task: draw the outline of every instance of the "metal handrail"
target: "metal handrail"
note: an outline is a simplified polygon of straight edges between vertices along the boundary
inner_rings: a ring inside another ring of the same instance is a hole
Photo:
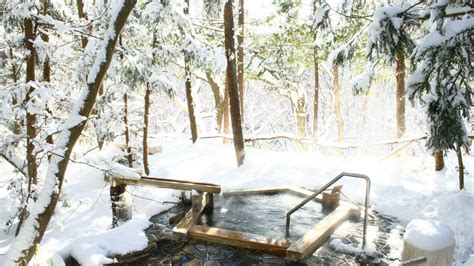
[[[365,208],[364,214],[363,237],[363,242],[362,246],[364,249],[366,242],[367,220],[368,215],[368,211],[370,191],[370,187],[371,183],[369,177],[366,175],[354,173],[342,172],[337,176],[325,185],[320,189],[304,200],[299,204],[287,213],[286,218],[286,233],[287,237],[289,234],[290,218],[291,214],[299,209],[311,200],[324,191],[340,179],[345,176],[364,179],[366,180],[366,185]]]

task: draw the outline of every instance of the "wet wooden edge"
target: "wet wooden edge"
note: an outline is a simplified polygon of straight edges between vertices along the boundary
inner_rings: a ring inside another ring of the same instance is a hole
[[[351,217],[356,217],[360,215],[360,210],[352,204],[345,204],[338,207],[302,237],[290,245],[286,252],[286,260],[291,261],[299,261],[304,259],[325,243],[330,236],[337,228],[340,225]]]
[[[183,240],[188,238],[188,233],[191,228],[195,225],[204,211],[209,202],[209,197],[206,195],[209,193],[199,193],[198,197],[193,202],[192,207],[186,214],[183,218],[173,229],[173,235],[179,239]]]
[[[247,249],[264,251],[273,254],[280,256],[285,256],[286,250],[290,245],[289,241],[285,239],[281,239],[243,232],[224,229],[214,227],[210,227],[198,225],[194,225],[189,232],[190,237],[195,240],[207,241],[224,245],[233,246]]]

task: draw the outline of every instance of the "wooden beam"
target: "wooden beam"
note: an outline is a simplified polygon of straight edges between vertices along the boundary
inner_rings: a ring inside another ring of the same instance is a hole
[[[289,261],[299,261],[304,259],[325,243],[327,239],[336,229],[336,228],[350,217],[352,216],[359,215],[358,209],[345,206],[340,206],[320,222],[310,231],[303,236],[294,243],[287,249],[286,254],[286,259]]]
[[[182,239],[187,239],[189,230],[196,224],[199,218],[208,204],[207,200],[210,198],[206,195],[209,193],[200,193],[197,197],[192,200],[192,208],[188,211],[184,217],[173,229],[173,233],[177,238]]]
[[[122,177],[118,178],[114,178],[114,182],[131,185],[149,186],[164,188],[183,190],[189,190],[187,191],[195,190],[199,192],[217,193],[218,195],[221,191],[221,186],[216,184],[200,182],[189,181],[185,180],[173,179],[154,177],[147,176],[143,176],[139,179],[129,179]]]
[[[195,225],[190,230],[189,234],[192,239],[206,241],[232,246],[255,250],[259,250],[281,256],[285,256],[286,250],[289,246],[289,240],[273,238],[254,234],[235,231],[205,226]]]

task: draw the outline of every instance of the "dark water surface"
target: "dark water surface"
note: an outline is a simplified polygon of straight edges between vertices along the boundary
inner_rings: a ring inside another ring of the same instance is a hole
[[[215,197],[214,200],[215,207],[212,215],[203,215],[200,220],[200,224],[226,229],[272,237],[281,238],[286,238],[292,241],[296,240],[313,228],[317,223],[328,215],[322,212],[322,206],[319,202],[310,201],[300,209],[291,215],[290,234],[287,238],[285,234],[286,213],[302,201],[304,198],[284,193],[286,194],[262,195],[253,195],[233,196]]]

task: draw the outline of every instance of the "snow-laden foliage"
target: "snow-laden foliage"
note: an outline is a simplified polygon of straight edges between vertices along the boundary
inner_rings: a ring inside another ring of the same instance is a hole
[[[472,49],[474,26],[474,17],[469,14],[458,17],[452,17],[446,16],[447,3],[443,5],[435,4],[429,6],[432,18],[428,25],[430,31],[419,43],[413,53],[413,58],[416,68],[407,82],[408,94],[412,99],[416,96],[420,96],[426,107],[430,128],[427,146],[434,150],[441,150],[454,149],[458,146],[468,147],[468,141],[465,120],[469,118],[472,105],[472,88],[470,83],[474,76],[474,72],[472,67],[473,55]]]
[[[415,6],[403,1],[399,1],[391,6],[384,6],[376,10],[373,15],[373,20],[367,30],[369,34],[367,45],[367,56],[373,60],[382,58],[391,63],[395,61],[395,55],[398,53],[404,54],[412,51],[415,45],[407,27],[418,19],[417,13],[412,11]]]

